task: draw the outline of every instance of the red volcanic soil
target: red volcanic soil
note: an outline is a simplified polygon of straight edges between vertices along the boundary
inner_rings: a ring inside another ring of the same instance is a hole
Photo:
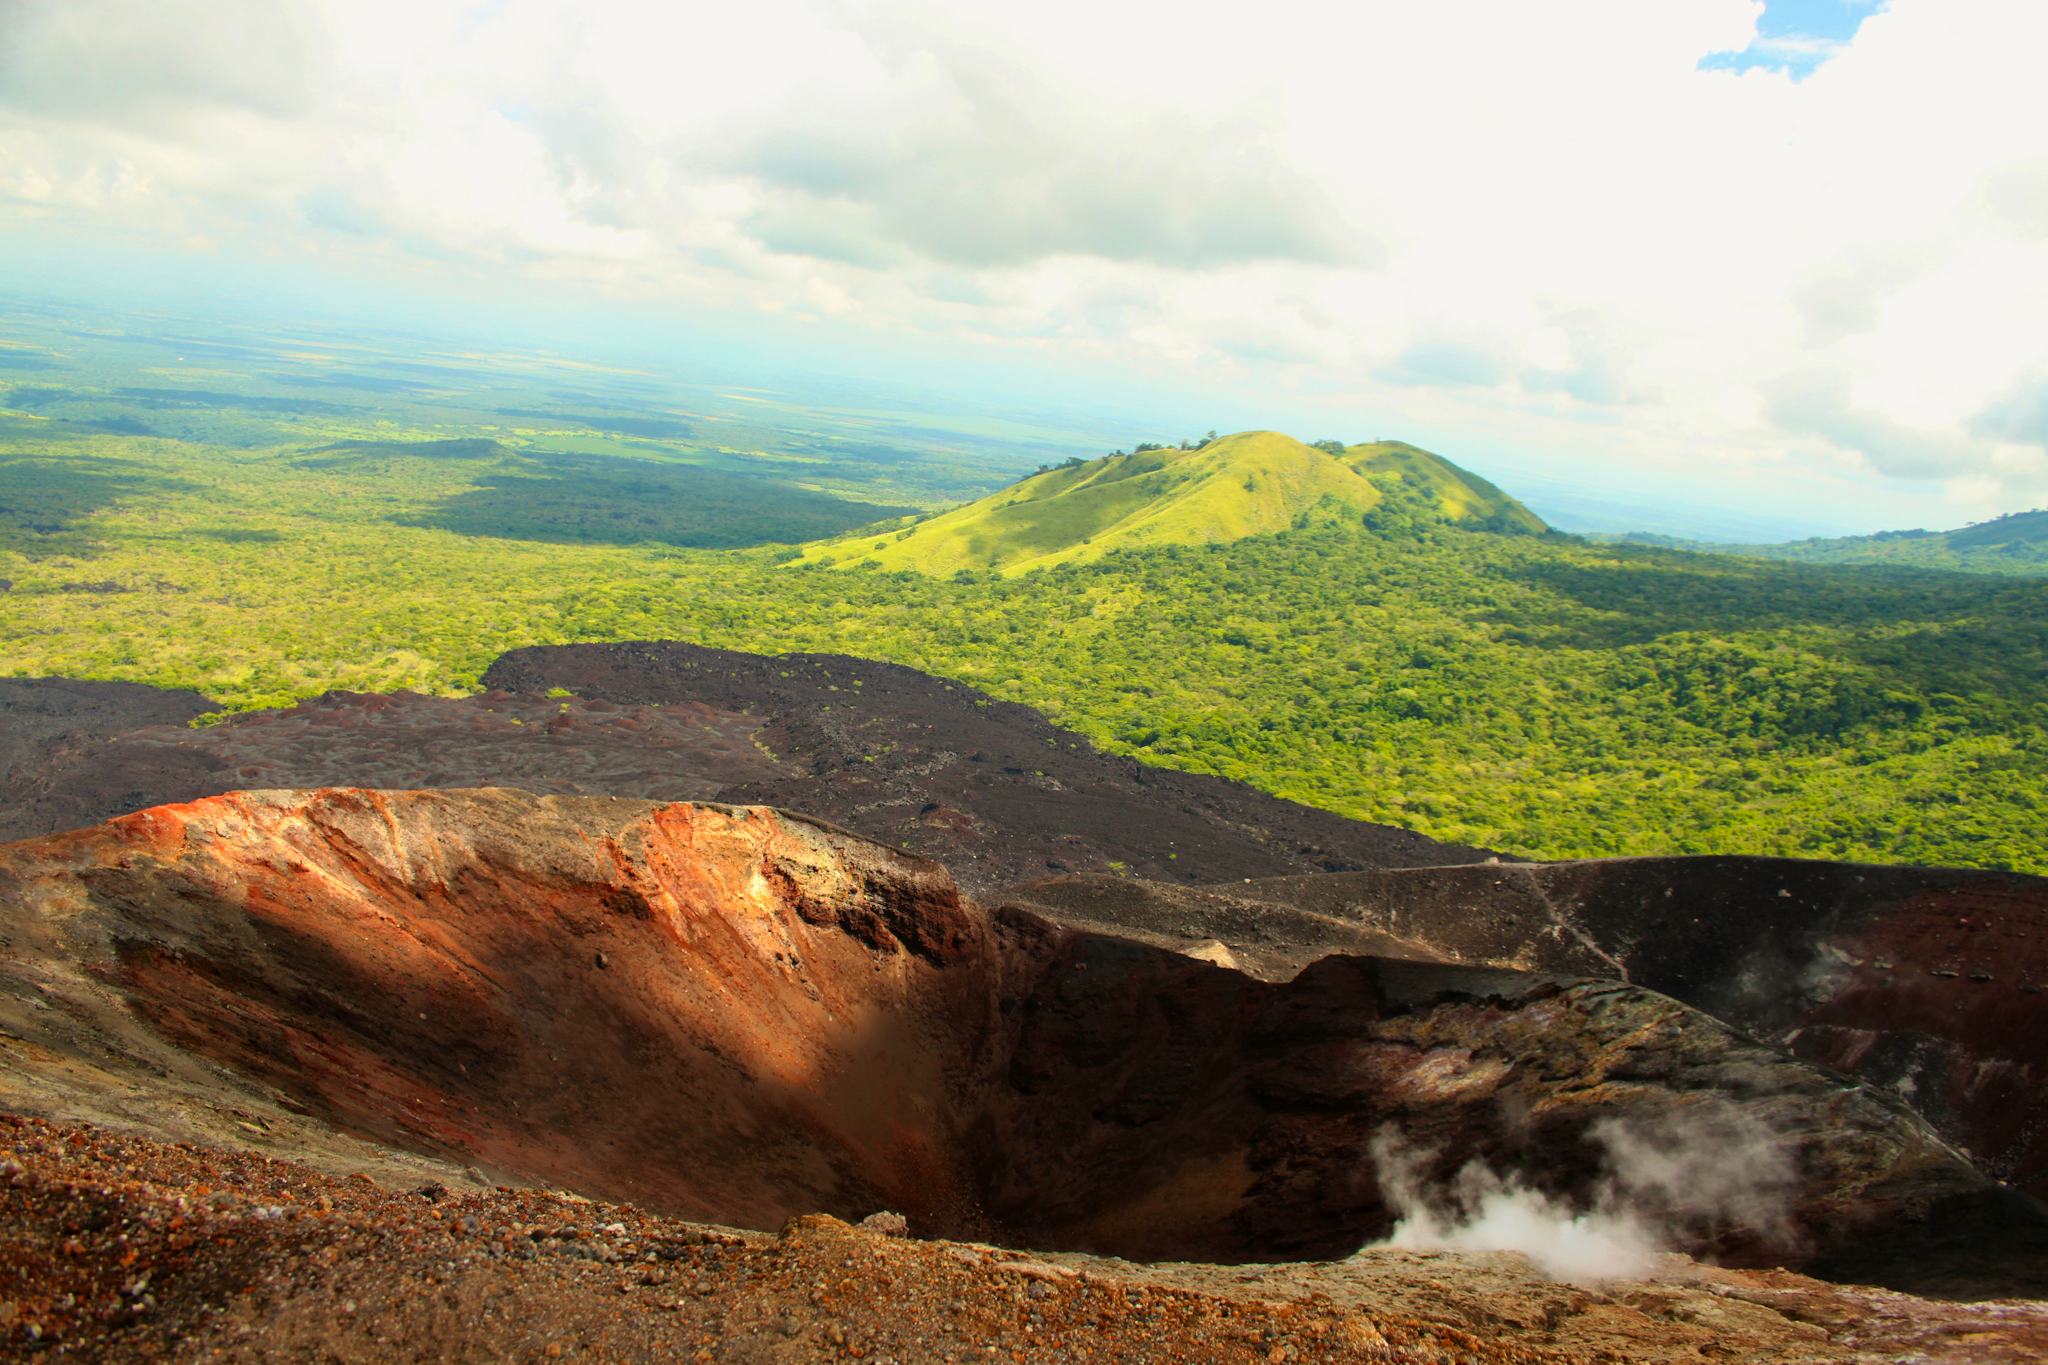
[[[1518,1257],[1375,1251],[1343,1263],[1264,1267],[1152,1266],[887,1236],[819,1216],[795,1221],[775,1236],[716,1228],[562,1194],[432,1181],[396,1187],[208,1144],[167,1144],[95,1127],[0,1116],[0,1353],[96,1359],[798,1361],[1457,1362],[1461,1365],[1579,1365],[1583,1362],[1906,1360],[1973,1365],[2039,1360],[2048,1350],[2048,1310],[2039,1305],[1941,1303],[1776,1273],[1714,1269],[1667,1257],[1657,1280],[1590,1291],[1540,1278]]]
[[[1394,1217],[1367,1150],[1391,1122],[1444,1181],[1473,1159],[1583,1205],[1601,1179],[1596,1124],[1667,1135],[1706,1130],[1733,1105],[1786,1150],[1781,1224],[1669,1219],[1677,1243],[1745,1263],[1813,1262],[1887,1234],[1887,1255],[1858,1263],[1861,1278],[1979,1293],[2041,1282],[2041,1215],[2014,1206],[1905,1110],[1748,1040],[1668,998],[1625,985],[1363,957],[1331,957],[1287,982],[1265,982],[1145,944],[1067,929],[1025,912],[985,913],[937,865],[774,810],[476,791],[247,793],[147,811],[91,829],[0,847],[0,1104],[67,1114],[102,1113],[152,1130],[255,1137],[339,1162],[334,1133],[434,1162],[712,1221],[770,1229],[799,1214],[902,1212],[915,1232],[1134,1256],[1235,1262],[1340,1256],[1389,1230]]]
[[[990,1007],[984,983],[938,969],[979,949],[987,926],[969,918],[944,872],[767,812],[584,799],[538,802],[519,793],[403,794],[337,791],[308,800],[240,796],[151,810],[45,845],[74,858],[76,894],[116,914],[94,921],[113,956],[101,969],[163,1036],[278,1088],[345,1131],[698,1215],[765,1227],[810,1210],[949,1209],[963,1177],[947,1168],[945,1060],[929,1043],[960,1014]],[[32,843],[0,851],[0,883],[41,856]]]

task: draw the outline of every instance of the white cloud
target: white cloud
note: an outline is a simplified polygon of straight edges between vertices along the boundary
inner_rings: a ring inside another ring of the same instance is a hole
[[[1701,59],[1752,45],[1758,0],[1230,4],[1047,0],[1028,5],[930,0],[761,0],[750,5],[532,0],[442,6],[390,1],[18,0],[0,11],[0,216],[121,225],[170,240],[308,242],[343,255],[417,254],[682,301],[851,317],[877,327],[1023,344],[1304,391],[1351,393],[1361,411],[1472,413],[1473,430],[1581,431],[1584,448],[1617,460],[1753,467],[1787,459],[1941,482],[1970,514],[2048,499],[2048,436],[2034,417],[2048,354],[2048,142],[2034,65],[2048,45],[2048,7],[2026,0],[1890,0],[1848,43],[1801,54],[1807,72],[1699,70]]]

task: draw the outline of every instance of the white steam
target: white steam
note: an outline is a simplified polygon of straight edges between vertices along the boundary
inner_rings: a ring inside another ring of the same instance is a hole
[[[1504,1176],[1480,1161],[1468,1162],[1449,1182],[1432,1187],[1426,1176],[1434,1154],[1413,1150],[1391,1126],[1381,1129],[1369,1146],[1380,1187],[1399,1220],[1388,1238],[1368,1248],[1520,1252],[1550,1278],[1587,1285],[1649,1276],[1661,1253],[1733,1231],[1761,1240],[1789,1240],[1788,1212],[1796,1165],[1786,1143],[1763,1122],[1730,1106],[1647,1120],[1605,1119],[1588,1129],[1588,1138],[1602,1150],[1601,1172],[1582,1205],[1545,1192],[1512,1173]]]
[[[1581,1283],[1644,1276],[1662,1246],[1648,1225],[1628,1210],[1575,1213],[1559,1201],[1512,1178],[1504,1179],[1480,1162],[1468,1163],[1448,1187],[1430,1191],[1422,1180],[1423,1157],[1406,1147],[1390,1128],[1377,1134],[1371,1149],[1383,1192],[1400,1219],[1387,1239],[1375,1246],[1420,1250],[1515,1251],[1528,1256],[1547,1277]]]

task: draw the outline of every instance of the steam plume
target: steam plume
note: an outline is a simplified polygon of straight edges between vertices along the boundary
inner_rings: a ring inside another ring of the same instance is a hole
[[[1500,1174],[1481,1161],[1468,1162],[1449,1183],[1432,1188],[1425,1175],[1434,1153],[1415,1151],[1391,1125],[1376,1133],[1369,1149],[1384,1196],[1399,1220],[1388,1238],[1374,1247],[1521,1252],[1551,1278],[1589,1285],[1649,1275],[1660,1254],[1733,1230],[1767,1241],[1789,1240],[1788,1210],[1795,1171],[1789,1146],[1761,1120],[1730,1106],[1646,1119],[1607,1119],[1588,1129],[1588,1139],[1602,1151],[1602,1172],[1582,1206],[1530,1185],[1519,1173]]]

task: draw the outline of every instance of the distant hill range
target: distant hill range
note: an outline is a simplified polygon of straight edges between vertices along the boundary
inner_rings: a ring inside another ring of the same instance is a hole
[[[1144,448],[1048,468],[983,499],[928,518],[910,519],[807,547],[802,562],[841,567],[868,565],[945,575],[964,570],[1016,573],[1141,546],[1224,542],[1289,528],[1319,514],[1353,517],[1389,534],[1432,522],[1510,533],[1541,534],[1549,529],[1541,519],[1495,485],[1430,452],[1396,440],[1346,446],[1333,441],[1311,445],[1273,431],[1250,431],[1212,439],[1192,448]]]
[[[1999,574],[2048,575],[2048,510],[2032,510],[1948,531],[1905,530],[1838,538],[1813,538],[1778,544],[1717,544],[1647,533],[1632,533],[1605,539],[1751,557],[1828,564],[1875,564]]]

